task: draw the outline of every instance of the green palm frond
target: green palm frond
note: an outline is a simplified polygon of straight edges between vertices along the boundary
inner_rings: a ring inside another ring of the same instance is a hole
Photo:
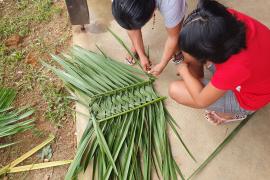
[[[16,94],[14,90],[6,88],[1,88],[0,86],[0,139],[4,137],[10,136],[31,129],[33,126],[33,119],[29,118],[34,112],[35,111],[28,108],[23,108],[19,110],[17,110],[11,107],[11,105],[14,100],[16,96]],[[17,142],[11,142],[13,143],[0,144],[0,149],[14,144]]]
[[[45,63],[42,63],[61,78],[72,93],[76,95],[75,99],[89,109],[90,115],[88,124],[79,143],[76,155],[73,162],[69,168],[66,179],[73,179],[77,177],[78,173],[85,170],[91,160],[93,163],[93,179],[151,179],[153,170],[156,170],[157,174],[165,179],[177,179],[177,173],[182,179],[184,178],[172,155],[170,144],[167,133],[167,123],[176,131],[177,127],[175,122],[168,113],[163,104],[165,97],[161,97],[155,92],[153,87],[154,79],[148,76],[141,70],[119,62],[107,57],[104,52],[100,55],[76,46],[71,49],[71,55],[63,55],[62,57],[54,56],[51,57],[62,66],[63,70],[56,68]],[[178,137],[183,142],[178,133]]]

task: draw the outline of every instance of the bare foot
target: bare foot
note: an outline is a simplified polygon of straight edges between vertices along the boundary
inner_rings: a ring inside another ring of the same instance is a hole
[[[241,115],[233,114],[223,113],[212,111],[206,111],[205,118],[210,122],[216,125],[224,124],[226,123],[238,121],[244,120],[247,116],[245,115]]]
[[[129,54],[127,54],[125,58],[126,62],[130,65],[134,65],[136,62],[134,58]],[[138,55],[134,47],[131,48],[131,53],[133,53],[133,55],[134,55],[136,59],[138,59]]]

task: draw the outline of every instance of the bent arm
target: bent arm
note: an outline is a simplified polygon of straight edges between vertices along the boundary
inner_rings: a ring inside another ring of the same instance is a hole
[[[180,70],[180,72],[179,72],[183,79],[187,88],[195,103],[195,108],[205,108],[217,101],[220,98],[227,92],[224,90],[217,89],[217,88],[213,86],[211,82],[209,83],[204,87],[200,80],[196,78],[191,74],[187,65],[184,65]]]

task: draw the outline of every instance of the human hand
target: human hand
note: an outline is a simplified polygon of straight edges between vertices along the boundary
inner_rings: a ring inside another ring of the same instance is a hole
[[[187,72],[185,71],[188,70],[188,63],[184,62],[182,62],[178,65],[177,66],[177,75],[181,75]]]
[[[151,70],[151,63],[147,57],[146,56],[144,57],[140,57],[140,62],[143,69],[143,70],[147,72]]]
[[[165,65],[161,63],[160,63],[156,65],[148,72],[154,76],[157,76],[161,74],[164,69],[166,65]]]

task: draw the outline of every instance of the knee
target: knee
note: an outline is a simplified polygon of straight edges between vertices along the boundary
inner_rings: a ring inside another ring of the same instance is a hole
[[[177,95],[179,92],[179,82],[177,81],[172,82],[169,86],[169,90],[168,91],[169,95],[172,99],[176,100]]]

